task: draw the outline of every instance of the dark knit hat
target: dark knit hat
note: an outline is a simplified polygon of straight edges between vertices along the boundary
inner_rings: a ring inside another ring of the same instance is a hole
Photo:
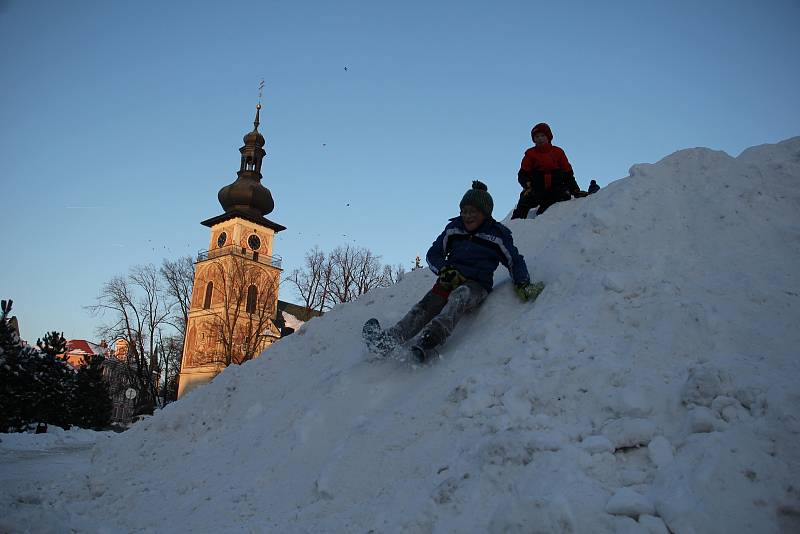
[[[534,135],[538,132],[544,133],[548,138],[549,141],[552,142],[553,136],[551,129],[547,123],[540,123],[535,125],[531,131],[531,138],[533,139]]]
[[[479,210],[488,217],[491,217],[493,208],[493,200],[491,196],[488,192],[488,187],[480,181],[476,180],[472,182],[472,188],[465,193],[459,205],[460,209],[467,205],[472,206]]]

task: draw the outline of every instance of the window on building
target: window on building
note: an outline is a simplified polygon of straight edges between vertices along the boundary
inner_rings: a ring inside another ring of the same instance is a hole
[[[251,284],[248,289],[246,305],[246,313],[255,313],[256,309],[257,294],[257,290],[256,286]]]
[[[204,301],[203,308],[206,309],[210,308],[213,292],[213,281],[209,281],[206,287],[205,296]]]

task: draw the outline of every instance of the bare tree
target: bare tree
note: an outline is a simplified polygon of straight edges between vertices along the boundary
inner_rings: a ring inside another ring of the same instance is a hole
[[[154,409],[158,395],[158,386],[161,364],[159,357],[158,342],[162,330],[170,325],[169,319],[172,313],[173,306],[167,297],[158,271],[154,265],[134,266],[125,277],[117,276],[104,284],[97,299],[97,303],[87,308],[94,314],[109,317],[110,322],[100,327],[99,334],[110,339],[123,339],[127,344],[126,365],[126,374],[129,381],[136,386],[140,393],[140,410],[150,412]]]
[[[365,248],[358,248],[355,254],[355,263],[350,266],[355,269],[354,276],[353,291],[356,297],[361,295],[367,292],[374,287],[381,287],[383,283],[382,266],[380,262],[380,256],[377,256],[369,250]]]
[[[316,246],[305,255],[305,268],[292,270],[287,280],[296,287],[307,309],[323,311],[327,304],[330,282],[331,262],[327,255]]]
[[[387,287],[396,283],[401,280],[404,276],[406,271],[404,266],[402,264],[398,264],[394,266],[386,265],[383,268],[381,287]]]
[[[316,246],[307,254],[304,268],[294,270],[287,279],[297,288],[307,308],[322,311],[329,310],[339,303],[351,301],[375,287],[385,287],[393,284],[401,278],[405,271],[401,264],[394,267],[380,264],[380,256],[365,248],[348,245],[336,247],[328,256]]]
[[[177,399],[178,379],[180,374],[182,357],[184,344],[184,336],[180,335],[168,336],[164,337],[163,332],[159,332],[158,347],[158,351],[163,371],[163,379],[160,390],[161,404],[163,406]]]
[[[171,303],[173,312],[171,319],[172,324],[178,332],[178,336],[159,337],[159,351],[163,372],[162,401],[163,406],[177,398],[177,385],[185,342],[189,311],[191,306],[191,297],[195,274],[195,265],[192,256],[185,256],[174,260],[164,259],[160,271],[164,283],[167,296]]]
[[[166,294],[172,299],[174,307],[174,325],[180,333],[182,339],[185,338],[188,315],[191,303],[191,295],[195,274],[194,259],[190,256],[185,256],[174,260],[164,259],[160,271],[166,286]]]
[[[238,256],[233,256],[230,262],[214,264],[215,275],[214,279],[218,281],[221,306],[214,307],[214,326],[218,340],[222,347],[222,354],[214,356],[227,366],[233,363],[239,364],[252,359],[263,350],[265,343],[265,336],[272,332],[278,288],[278,277]]]
[[[358,268],[358,249],[352,246],[348,245],[338,247],[331,252],[330,257],[333,268],[332,275],[330,281],[331,293],[330,297],[334,305],[343,302],[349,302],[355,298],[355,286]]]

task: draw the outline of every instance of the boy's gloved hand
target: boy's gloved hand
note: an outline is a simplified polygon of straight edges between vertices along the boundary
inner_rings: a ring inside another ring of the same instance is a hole
[[[577,198],[582,198],[588,196],[588,192],[586,192],[581,190],[577,190],[572,192],[572,195]]]
[[[439,272],[438,281],[439,286],[447,290],[451,291],[466,282],[466,278],[456,269],[453,267],[445,267]]]
[[[534,301],[544,289],[544,286],[543,282],[536,282],[532,283],[526,282],[515,286],[515,291],[521,300],[526,301]]]

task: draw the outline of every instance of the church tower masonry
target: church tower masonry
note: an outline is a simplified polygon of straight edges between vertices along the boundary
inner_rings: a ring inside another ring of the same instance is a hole
[[[219,190],[218,199],[225,212],[200,223],[210,228],[209,249],[199,253],[195,265],[195,275],[187,326],[179,384],[179,397],[195,387],[208,382],[230,364],[239,364],[255,357],[281,336],[273,321],[276,316],[281,268],[281,258],[273,253],[274,235],[286,228],[264,217],[275,209],[271,191],[261,184],[265,139],[259,130],[260,102],[257,107],[253,130],[244,136],[244,146],[240,147],[241,161],[236,180]]]

